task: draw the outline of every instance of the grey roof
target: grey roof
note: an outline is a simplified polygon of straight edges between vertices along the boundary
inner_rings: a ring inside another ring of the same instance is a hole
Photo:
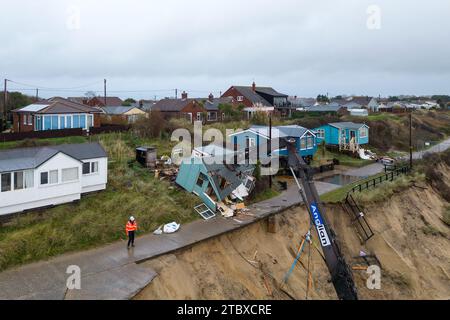
[[[335,123],[329,123],[329,125],[330,125],[337,128],[342,129],[358,129],[366,125],[361,123],[345,122],[337,122]]]
[[[233,98],[231,97],[222,97],[220,98],[214,98],[211,100],[207,98],[198,98],[197,101],[201,102],[206,110],[209,111],[218,111],[219,109],[219,105],[224,104],[229,104],[233,103]]]
[[[254,92],[250,86],[233,86],[233,87],[254,104],[261,104],[264,106],[271,106],[271,104],[256,92]]]
[[[107,157],[107,153],[99,143],[84,143],[82,144],[67,144],[54,146],[50,146],[27,148],[10,149],[8,150],[0,151],[0,172],[9,172],[13,171],[33,169],[37,168],[44,163],[60,152],[64,153],[80,161],[82,160]]]
[[[167,111],[181,111],[186,105],[195,100],[196,99],[173,99],[167,98],[159,101],[153,106],[152,110]]]
[[[272,137],[273,139],[277,138],[292,137],[299,137],[303,136],[308,129],[297,125],[287,125],[285,126],[276,126],[272,127]],[[269,137],[269,127],[267,126],[253,126],[249,129],[267,137]]]
[[[101,108],[106,114],[115,115],[120,115],[125,113],[135,108],[134,106],[104,106],[106,107],[101,107]]]
[[[13,112],[22,112],[42,114],[82,113],[101,113],[100,109],[86,105],[78,103],[59,97],[54,97],[47,100],[43,100],[38,102],[18,109],[13,110]]]
[[[276,90],[271,87],[256,87],[255,90],[257,93],[261,93],[272,96],[277,97],[288,97],[288,95],[277,92]]]
[[[320,105],[312,106],[307,109],[308,112],[335,112],[339,111],[342,107],[342,106],[336,103],[330,103],[332,104],[324,105]]]

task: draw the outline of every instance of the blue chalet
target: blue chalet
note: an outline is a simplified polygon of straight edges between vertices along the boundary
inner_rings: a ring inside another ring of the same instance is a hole
[[[289,125],[285,126],[273,126],[271,136],[272,140],[286,138],[295,139],[298,152],[306,161],[310,161],[317,150],[316,134],[313,131],[297,125]],[[263,144],[265,149],[270,138],[268,126],[254,126],[246,130],[230,134],[231,142],[236,148],[239,151],[246,149],[261,147]],[[287,156],[287,152],[286,148],[273,151],[282,156]]]
[[[324,140],[326,145],[332,145],[339,146],[339,150],[349,150],[356,151],[362,145],[369,144],[369,127],[365,124],[349,122],[339,122],[335,123],[330,123],[322,126],[315,129],[317,140],[320,145]]]
[[[175,182],[189,192],[193,193],[200,198],[211,211],[216,212],[219,204],[222,202],[242,185],[249,191],[253,188],[254,178],[250,176],[254,170],[254,166],[250,165],[225,165],[222,163],[218,163],[209,157],[200,158],[198,157],[191,157],[183,160],[180,166],[178,174]]]

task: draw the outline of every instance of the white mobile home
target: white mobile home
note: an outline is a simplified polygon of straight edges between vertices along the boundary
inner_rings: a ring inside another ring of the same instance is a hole
[[[83,193],[105,190],[107,182],[107,154],[99,143],[86,143],[84,144],[71,144],[31,148],[15,149],[0,151],[0,215],[15,213],[27,210],[61,204],[79,200]]]

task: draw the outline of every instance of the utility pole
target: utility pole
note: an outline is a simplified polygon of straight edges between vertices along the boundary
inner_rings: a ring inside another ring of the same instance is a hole
[[[107,101],[107,94],[106,92],[107,88],[106,90],[107,81],[108,80],[104,79],[104,104],[106,107]]]
[[[175,99],[177,99],[177,95],[178,89],[175,89]]]
[[[6,124],[7,118],[6,120],[7,114],[7,83],[8,79],[4,79],[4,85],[3,100],[2,119],[1,123],[0,124],[0,132],[4,131],[6,128]]]
[[[412,111],[411,109],[409,116],[409,135],[410,153],[410,169],[412,169],[413,161],[413,154],[412,137]]]
[[[39,101],[39,90],[40,89],[36,88],[36,102]]]
[[[272,143],[271,145],[272,139],[272,113],[270,113],[269,116],[269,149],[270,155],[272,158]],[[270,172],[269,177],[269,187],[271,190],[272,186],[272,172]],[[271,171],[271,168],[270,169]]]

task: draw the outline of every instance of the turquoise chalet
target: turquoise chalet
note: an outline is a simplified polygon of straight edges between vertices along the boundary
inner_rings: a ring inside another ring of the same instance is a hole
[[[319,144],[324,141],[326,145],[335,145],[340,147],[340,149],[347,149],[347,146],[351,145],[355,145],[358,149],[360,145],[364,145],[369,143],[369,127],[365,124],[349,122],[339,122],[335,123],[330,123],[317,128],[315,130],[317,138]]]
[[[233,193],[235,193],[237,188],[242,184],[249,192],[253,188],[254,180],[251,176],[254,170],[254,166],[250,165],[226,165],[220,162],[213,161],[213,157],[205,157],[201,158],[195,157],[191,157],[183,160],[180,166],[178,176],[177,174],[176,183],[188,191],[198,196],[211,211],[216,212],[218,208],[218,203],[222,202]]]
[[[287,138],[296,140],[296,147],[299,155],[301,155],[306,161],[310,161],[316,152],[317,150],[316,134],[311,130],[297,125],[287,125],[285,126],[276,126],[272,127],[272,132],[271,136],[272,140]],[[265,145],[266,146],[270,138],[268,126],[254,126],[246,130],[234,133],[230,135],[231,142],[235,148],[239,151],[255,148]],[[287,152],[286,148],[273,151],[282,156],[287,156]]]

